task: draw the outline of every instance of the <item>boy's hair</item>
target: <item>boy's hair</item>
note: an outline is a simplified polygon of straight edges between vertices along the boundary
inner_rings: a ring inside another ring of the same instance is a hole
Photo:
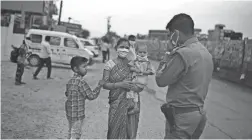
[[[71,68],[74,72],[74,67],[79,67],[81,64],[89,62],[88,61],[88,59],[83,57],[76,56],[72,58],[70,63],[71,67]]]
[[[135,39],[137,38],[133,35],[129,35],[128,40],[133,41],[137,40]]]

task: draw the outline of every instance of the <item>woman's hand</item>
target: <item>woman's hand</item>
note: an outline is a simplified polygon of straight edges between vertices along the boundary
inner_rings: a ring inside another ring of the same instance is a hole
[[[131,89],[133,85],[131,81],[121,81],[123,82],[119,82],[115,83],[115,87],[118,88],[120,88]]]

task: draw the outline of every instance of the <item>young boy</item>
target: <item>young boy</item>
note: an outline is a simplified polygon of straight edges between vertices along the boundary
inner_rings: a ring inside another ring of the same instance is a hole
[[[83,121],[85,117],[85,101],[86,99],[91,100],[93,100],[97,98],[100,92],[101,88],[104,83],[103,81],[99,81],[99,83],[97,87],[92,91],[88,84],[86,82],[84,78],[84,77],[87,73],[86,67],[87,65],[88,59],[81,57],[73,57],[71,60],[71,67],[74,72],[74,76],[69,80],[66,86],[66,90],[65,94],[67,98],[67,100],[65,104],[66,114],[67,119],[69,123],[68,139],[80,139],[81,137],[81,133],[82,129]]]
[[[26,61],[28,53],[28,49],[26,44],[24,40],[23,41],[23,42],[18,51],[18,55],[19,53],[17,60],[17,68],[15,81],[15,85],[21,85],[26,83],[22,82],[22,76],[24,72],[24,68],[26,67],[25,64],[26,66]]]
[[[150,62],[147,57],[147,46],[145,45],[141,45],[140,47],[139,45],[136,51],[137,51],[137,58],[134,60],[130,62],[129,61],[130,70],[133,71],[133,75],[132,80],[138,87],[143,88],[147,85],[148,79],[148,75],[153,75],[154,73],[154,71],[152,66]],[[138,100],[138,93],[131,91],[127,93],[127,98],[129,98],[133,99],[134,103],[134,108],[128,113],[131,114],[138,113],[139,111],[138,104],[137,106]]]

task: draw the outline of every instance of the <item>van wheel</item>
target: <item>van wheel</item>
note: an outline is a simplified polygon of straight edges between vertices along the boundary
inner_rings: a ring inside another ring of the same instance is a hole
[[[36,55],[31,55],[28,59],[30,65],[33,66],[38,66],[40,62],[40,57]]]

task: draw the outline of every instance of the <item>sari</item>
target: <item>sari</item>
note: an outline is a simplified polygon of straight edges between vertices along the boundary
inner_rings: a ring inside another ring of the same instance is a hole
[[[107,139],[136,139],[137,132],[139,120],[139,113],[130,115],[128,115],[128,109],[129,111],[132,107],[133,109],[134,104],[133,100],[129,99],[126,98],[126,93],[129,92],[125,89],[119,88],[118,89],[114,89],[109,91],[109,105],[110,103],[108,118],[108,128]],[[106,63],[104,71],[110,71],[108,72],[104,73],[103,78],[106,82],[111,83],[115,83],[123,81],[129,79],[131,79],[132,73],[129,68],[127,64],[120,60],[110,60]],[[140,98],[138,103],[139,109],[140,107]]]

